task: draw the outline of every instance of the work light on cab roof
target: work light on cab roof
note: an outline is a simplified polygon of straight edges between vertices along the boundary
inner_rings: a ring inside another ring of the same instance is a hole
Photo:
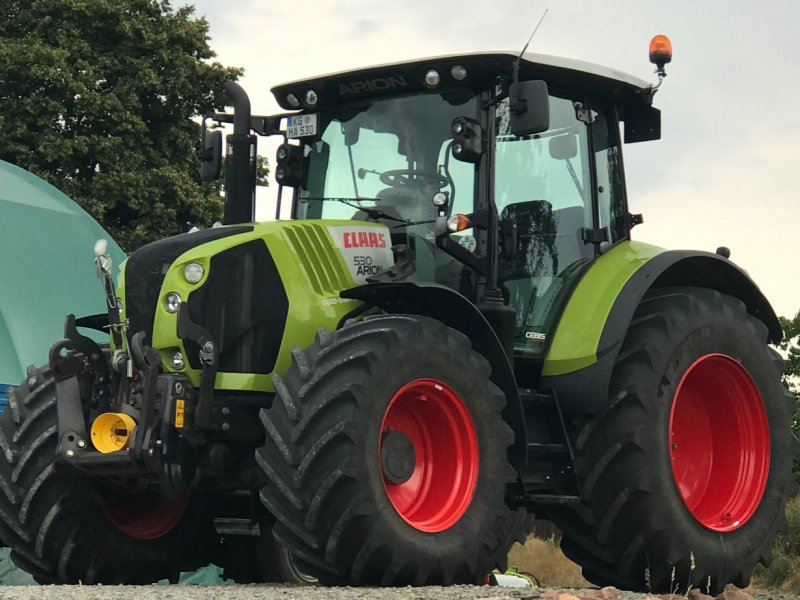
[[[430,88],[434,88],[438,86],[441,81],[441,77],[438,71],[431,69],[426,72],[425,77],[425,82],[426,86]]]
[[[467,74],[467,70],[463,66],[459,65],[455,65],[451,68],[450,73],[452,78],[457,81],[462,81],[466,78]]]

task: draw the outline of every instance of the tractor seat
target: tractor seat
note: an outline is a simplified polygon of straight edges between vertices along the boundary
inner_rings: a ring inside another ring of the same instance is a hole
[[[591,248],[587,248],[581,237],[581,230],[584,225],[584,209],[580,205],[554,210],[547,200],[534,200],[507,205],[500,214],[501,220],[508,219],[517,222],[517,245],[513,257],[501,259],[500,274],[503,279],[548,275],[555,276],[580,259],[590,257]]]

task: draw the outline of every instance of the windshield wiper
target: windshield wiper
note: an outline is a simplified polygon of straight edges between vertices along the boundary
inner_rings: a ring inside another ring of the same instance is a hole
[[[369,201],[372,202],[380,202],[381,198],[371,197],[302,197],[298,199],[302,202],[313,201],[334,201],[347,204],[353,202]],[[361,208],[359,205],[357,208]]]
[[[403,221],[400,225],[395,225],[391,228],[394,229],[404,227],[426,224],[435,223],[437,219],[428,219],[430,220],[412,221]]]
[[[314,201],[333,201],[341,203],[362,211],[374,220],[383,219],[398,222],[404,225],[412,224],[408,220],[392,216],[379,209],[361,206],[356,202],[367,201],[379,202],[380,198],[360,198],[338,197],[307,197],[299,199],[301,202]]]

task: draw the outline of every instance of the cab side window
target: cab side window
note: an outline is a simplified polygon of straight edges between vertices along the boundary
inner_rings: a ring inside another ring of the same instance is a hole
[[[592,140],[596,170],[596,188],[598,203],[600,228],[607,227],[609,240],[600,247],[604,249],[617,242],[628,237],[628,221],[624,195],[624,184],[618,126],[612,110],[596,109],[593,113],[593,122],[591,126]]]

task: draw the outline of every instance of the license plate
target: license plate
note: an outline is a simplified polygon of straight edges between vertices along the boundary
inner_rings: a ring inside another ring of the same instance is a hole
[[[287,137],[292,138],[296,138],[312,136],[316,135],[318,123],[318,114],[304,114],[302,115],[295,115],[288,117],[287,130]]]

